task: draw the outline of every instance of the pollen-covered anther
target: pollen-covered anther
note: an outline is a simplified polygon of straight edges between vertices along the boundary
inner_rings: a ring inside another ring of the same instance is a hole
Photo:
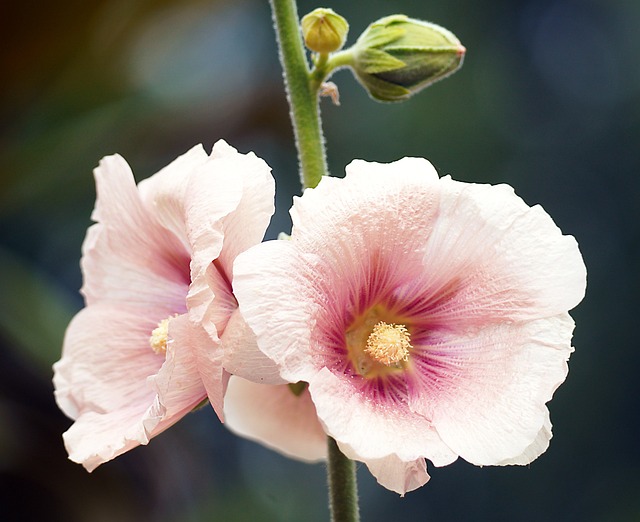
[[[365,351],[371,358],[387,366],[392,366],[404,361],[408,361],[409,352],[412,347],[410,340],[410,333],[404,325],[400,324],[388,323],[380,321],[374,327],[367,340]]]
[[[150,347],[152,348],[154,352],[160,355],[166,354],[168,338],[168,332],[169,320],[172,318],[168,318],[161,320],[157,327],[153,330],[149,340]]]

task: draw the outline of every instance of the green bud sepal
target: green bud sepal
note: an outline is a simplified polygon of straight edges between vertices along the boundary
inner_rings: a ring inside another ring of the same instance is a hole
[[[462,64],[466,50],[455,35],[446,29],[435,24],[409,18],[404,15],[393,15],[381,19],[371,24],[362,34],[353,47],[342,53],[350,53],[350,65],[359,81],[373,98],[382,101],[402,101],[435,82],[455,72]]]

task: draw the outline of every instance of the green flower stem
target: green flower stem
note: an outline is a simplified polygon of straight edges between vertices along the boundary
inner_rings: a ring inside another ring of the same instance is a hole
[[[322,53],[324,54],[316,54],[313,61],[315,65],[310,73],[310,82],[312,90],[318,90],[324,80],[328,74],[327,64],[329,60],[329,54]]]
[[[319,111],[318,84],[312,81],[300,31],[296,4],[294,0],[270,0],[276,30],[281,62],[283,66],[286,90],[291,112],[291,116],[299,159],[301,181],[304,188],[317,186],[322,177],[328,174],[324,142]]]
[[[318,90],[326,79],[331,76],[336,69],[343,67],[348,66],[353,64],[353,52],[349,49],[332,54],[319,54],[315,62],[314,67],[310,74],[312,89]]]
[[[331,516],[331,522],[357,522],[360,520],[358,502],[355,463],[346,457],[339,449],[336,442],[333,438],[328,437],[328,459],[327,466],[328,470],[329,496]]]

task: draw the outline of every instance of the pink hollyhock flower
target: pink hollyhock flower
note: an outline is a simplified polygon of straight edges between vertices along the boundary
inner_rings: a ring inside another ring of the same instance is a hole
[[[579,303],[585,292],[586,270],[574,238],[564,235],[540,206],[530,208],[506,185],[495,186],[463,183],[439,175],[425,159],[407,158],[388,165],[353,161],[344,179],[327,178],[295,200],[292,210],[293,228],[290,241],[269,241],[240,254],[234,265],[234,289],[244,318],[255,333],[260,350],[277,364],[281,375],[288,382],[306,381],[320,423],[348,457],[364,462],[382,485],[403,495],[428,481],[425,458],[440,467],[461,457],[476,465],[528,464],[546,449],[552,432],[546,403],[566,376],[574,324],[567,312]],[[257,368],[243,376],[258,381],[261,374]],[[275,447],[286,448],[287,440],[265,441]]]
[[[231,290],[232,263],[238,253],[261,241],[273,210],[274,184],[268,165],[252,154],[243,155],[222,141],[217,142],[210,156],[198,145],[137,187],[128,164],[118,155],[105,157],[95,171],[98,198],[92,218],[97,222],[87,231],[81,264],[84,277],[82,292],[87,306],[76,315],[67,329],[61,360],[54,365],[55,396],[59,406],[75,422],[63,437],[70,459],[84,465],[89,471],[164,431],[208,397],[217,414],[222,417],[222,400],[229,376],[222,367],[223,349],[227,336],[235,342],[248,331],[236,317],[237,304]]]

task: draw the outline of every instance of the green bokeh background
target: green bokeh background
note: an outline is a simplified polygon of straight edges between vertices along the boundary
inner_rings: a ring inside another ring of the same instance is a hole
[[[138,179],[147,177],[198,142],[208,147],[222,137],[244,153],[252,149],[272,166],[278,185],[277,212],[267,234],[270,239],[291,226],[287,214],[292,195],[298,192],[295,153],[267,1],[63,0],[56,2],[9,2],[0,7],[0,465],[0,519],[22,521],[328,521],[323,468],[290,461],[226,431],[208,407],[190,415],[160,437],[89,474],[66,459],[60,435],[71,423],[54,405],[50,365],[59,358],[64,326],[81,306],[79,256],[95,195],[91,172],[101,157],[118,151],[130,162]],[[428,157],[440,172],[468,182],[510,183],[529,204],[542,204],[564,232],[577,237],[589,271],[587,297],[572,314],[577,322],[569,376],[550,404],[554,433],[550,449],[530,466],[479,469],[460,460],[447,468],[429,468],[432,482],[402,499],[378,486],[363,467],[359,474],[363,521],[640,521],[639,377],[640,357],[637,335],[640,256],[640,2],[628,0],[472,0],[332,2],[324,3],[346,17],[351,25],[350,44],[373,19],[399,12],[440,24],[455,32],[469,50],[462,70],[404,104],[384,105],[371,101],[346,70],[335,74],[343,105],[322,104],[331,171],[339,174],[354,157],[387,162],[409,155]],[[320,5],[300,0],[300,15]]]

